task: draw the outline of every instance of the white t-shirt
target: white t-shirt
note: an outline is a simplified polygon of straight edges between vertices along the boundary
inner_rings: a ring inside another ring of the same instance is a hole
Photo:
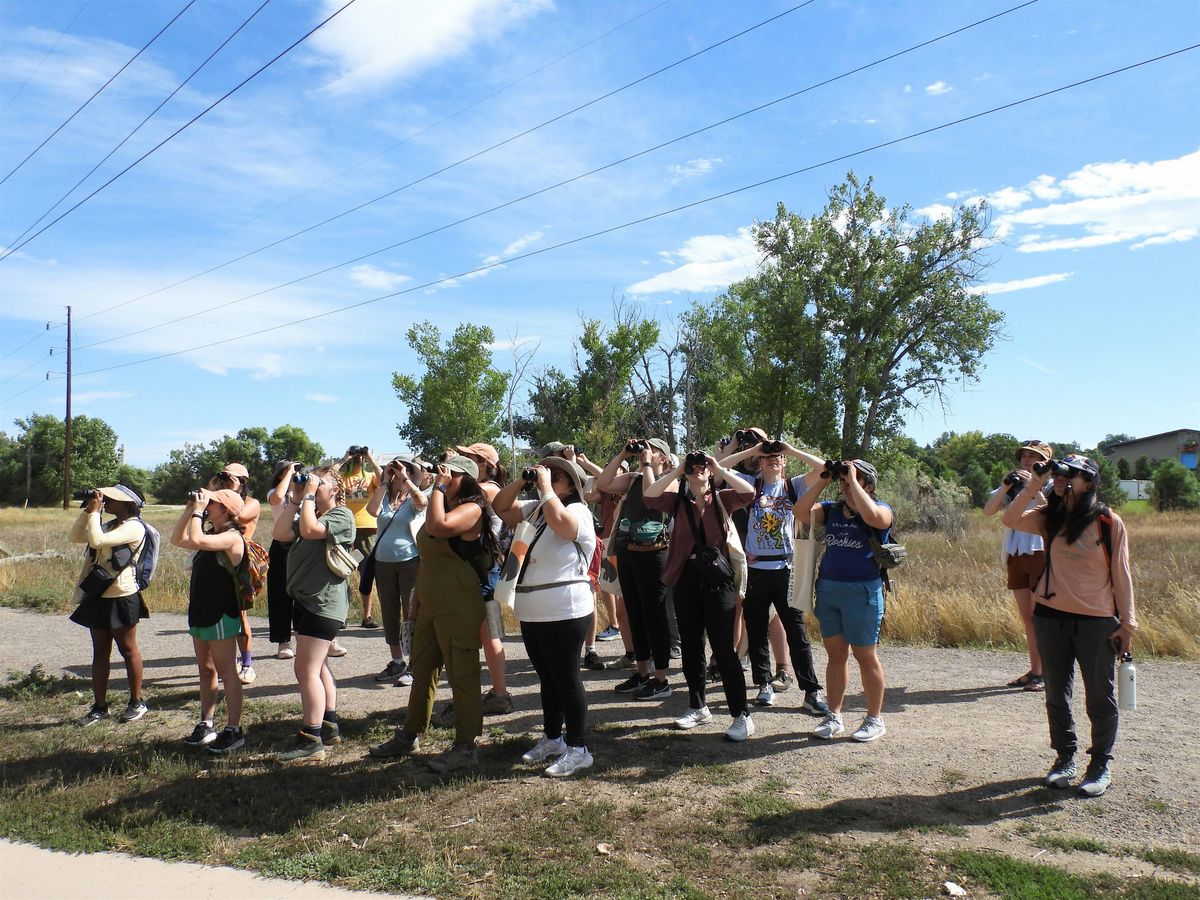
[[[520,585],[532,586],[576,579],[583,579],[577,583],[528,592],[517,592],[515,600],[515,614],[521,622],[546,622],[576,619],[593,613],[595,608],[593,589],[587,577],[587,571],[596,547],[595,529],[591,511],[583,503],[573,503],[566,507],[566,512],[576,520],[575,542],[563,539],[547,526],[530,551]],[[528,518],[541,502],[532,498],[519,503],[523,518]],[[540,512],[532,524],[541,526],[542,518]]]

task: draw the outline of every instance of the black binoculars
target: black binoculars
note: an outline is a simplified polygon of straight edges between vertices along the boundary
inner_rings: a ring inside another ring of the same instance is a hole
[[[644,440],[639,439],[635,441],[631,441],[625,445],[625,452],[633,454],[644,452],[648,447],[648,443]]]
[[[1043,475],[1049,472],[1056,476],[1068,476],[1071,470],[1062,460],[1052,459],[1048,461],[1035,463],[1032,470],[1039,475]]]
[[[707,455],[702,452],[689,452],[686,457],[684,470],[685,474],[692,475],[697,468],[702,469],[707,465]]]
[[[775,455],[783,452],[783,442],[779,440],[770,440],[761,442],[761,449],[764,455]]]
[[[532,467],[527,467],[522,470],[521,475],[523,482],[530,484],[536,483],[537,477],[537,471]]]
[[[835,479],[841,478],[849,473],[849,466],[846,461],[840,460],[826,460],[824,472],[822,473],[823,477],[827,477]]]
[[[292,478],[292,483],[296,485],[302,485],[306,483],[307,479],[307,475],[301,471],[297,470]]]
[[[351,446],[348,451],[349,456],[362,456],[368,454],[368,448],[365,446]]]

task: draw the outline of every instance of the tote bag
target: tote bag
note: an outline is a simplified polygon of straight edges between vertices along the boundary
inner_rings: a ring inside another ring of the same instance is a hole
[[[797,523],[796,529],[797,533],[793,536],[793,559],[788,604],[802,613],[812,613],[814,609],[815,574],[818,544],[811,524],[807,526]]]

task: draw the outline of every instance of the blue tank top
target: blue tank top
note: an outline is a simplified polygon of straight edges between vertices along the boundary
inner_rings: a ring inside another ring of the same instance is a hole
[[[822,501],[825,523],[825,552],[820,563],[819,578],[835,581],[852,582],[872,581],[881,578],[880,571],[873,558],[873,553],[868,535],[869,529],[858,515],[846,516],[847,509],[841,501]],[[890,541],[890,528],[875,533],[881,544]],[[887,504],[880,502],[881,506],[891,509]]]

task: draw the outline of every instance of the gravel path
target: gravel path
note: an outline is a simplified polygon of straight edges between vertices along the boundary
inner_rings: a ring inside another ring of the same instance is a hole
[[[1200,692],[1200,666],[1191,662],[1143,661],[1138,666],[1139,710],[1123,714],[1111,789],[1104,798],[1092,801],[1035,790],[1051,759],[1041,696],[1001,687],[1025,668],[1023,655],[1010,652],[883,646],[880,652],[889,681],[884,712],[889,734],[874,745],[814,741],[807,736],[816,720],[796,710],[802,697],[795,689],[777,696],[776,708],[753,711],[758,734],[742,746],[723,743],[720,690],[710,692],[717,723],[685,735],[672,733],[670,760],[614,759],[639,733],[666,728],[687,706],[681,678],[674,674],[675,694],[663,704],[634,704],[611,692],[624,671],[586,672],[593,724],[611,723],[596,733],[597,768],[588,783],[595,794],[626,789],[604,781],[604,768],[637,764],[668,775],[682,764],[740,763],[747,771],[774,774],[796,787],[788,791],[810,803],[819,801],[839,832],[869,839],[910,826],[931,826],[922,841],[931,846],[985,846],[1082,870],[1107,868],[1127,875],[1155,870],[1134,858],[1034,850],[1028,839],[1034,832],[1090,837],[1111,847],[1200,848],[1200,743],[1189,733]],[[39,662],[49,674],[88,677],[91,647],[86,632],[65,618],[0,607],[0,673],[24,673]],[[407,702],[407,689],[375,684],[372,677],[387,660],[382,632],[352,627],[339,638],[350,654],[332,662],[339,685],[339,711],[343,717],[400,709]],[[194,686],[195,670],[183,615],[156,614],[138,630],[146,668],[146,695],[154,716],[156,689]],[[505,640],[515,712],[486,721],[518,733],[539,728],[537,683],[518,636]],[[299,705],[289,663],[267,655],[256,659],[257,681],[247,689],[247,699],[269,698]],[[846,724],[855,727],[863,707],[853,669]],[[123,665],[114,664],[113,704],[124,703]],[[267,653],[266,620],[252,619],[257,649]],[[600,645],[602,657],[620,655],[620,641]],[[191,723],[183,712],[157,713],[178,718],[181,731]],[[91,699],[85,682],[81,681],[80,713]],[[1086,726],[1081,697],[1076,698],[1076,718]],[[946,835],[944,825],[962,826]]]

